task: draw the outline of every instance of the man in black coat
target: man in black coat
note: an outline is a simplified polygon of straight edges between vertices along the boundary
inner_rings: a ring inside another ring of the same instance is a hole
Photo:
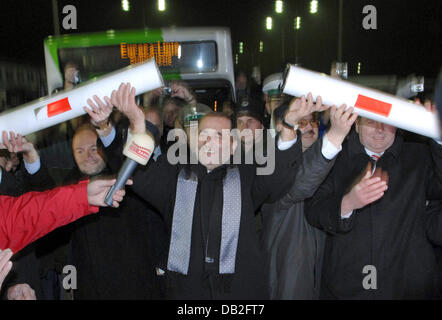
[[[442,196],[442,146],[433,140],[429,141],[430,146],[414,143],[406,143],[394,127],[361,117],[356,124],[356,132],[352,133],[329,176],[306,206],[306,212],[309,223],[328,232],[322,276],[321,297],[328,299],[419,299],[439,297],[437,266],[432,244],[435,232],[430,232],[435,225],[440,226],[441,215],[426,215],[426,200],[440,200]]]
[[[283,130],[278,141],[278,147],[275,153],[275,171],[269,175],[257,175],[255,165],[230,165],[229,156],[233,154],[236,146],[230,139],[222,139],[222,130],[231,130],[232,126],[230,118],[223,114],[212,113],[206,115],[199,120],[198,162],[172,164],[164,156],[145,170],[138,170],[134,176],[134,191],[151,203],[163,214],[171,230],[167,267],[167,297],[171,299],[266,299],[266,270],[256,231],[255,220],[256,209],[264,202],[273,202],[283,195],[293,181],[297,168],[302,156],[300,139],[296,139],[296,132],[292,129]],[[112,103],[130,119],[132,133],[142,135],[146,131],[141,110],[135,103],[135,94],[130,85],[123,85],[112,96]],[[304,100],[294,100],[285,118],[288,123],[294,124],[298,119],[322,107],[314,104],[310,99],[308,103]],[[210,137],[204,135],[211,131]],[[232,194],[232,187],[237,193]],[[228,215],[232,219],[225,219]]]
[[[122,118],[115,126],[110,119],[112,112],[112,105],[109,100],[105,97],[106,103],[96,96],[94,97],[95,102],[89,99],[88,103],[91,109],[85,109],[91,118],[91,122],[95,128],[100,138],[99,144],[105,154],[108,167],[113,174],[117,174],[125,159],[123,155],[124,145],[129,134],[129,122],[127,118]],[[142,219],[147,221],[146,237],[149,237],[149,245],[152,261],[155,266],[156,274],[154,285],[156,293],[155,299],[163,298],[165,288],[164,273],[160,266],[164,265],[164,262],[167,257],[168,237],[168,230],[166,225],[158,210],[149,203],[143,200],[130,189],[127,189],[127,197],[130,199],[135,199],[142,202],[142,211],[139,207],[137,211],[143,215]],[[154,107],[148,107],[143,109],[146,128],[152,133],[155,141],[155,147],[149,164],[157,161],[158,157],[168,148],[162,148],[161,141],[163,130],[163,126],[160,113],[158,109]]]
[[[77,287],[74,291],[74,299],[148,299],[159,298],[155,280],[155,269],[151,237],[148,231],[149,217],[146,213],[146,207],[143,201],[132,194],[126,200],[119,208],[106,207],[100,208],[100,212],[92,217],[86,217],[79,220],[67,227],[71,232],[70,247],[70,259],[69,263],[75,267],[77,272]],[[98,137],[95,130],[92,126],[85,125],[76,130],[73,141],[73,150],[76,166],[67,179],[72,182],[100,174],[110,173],[105,164],[103,152],[97,146]]]

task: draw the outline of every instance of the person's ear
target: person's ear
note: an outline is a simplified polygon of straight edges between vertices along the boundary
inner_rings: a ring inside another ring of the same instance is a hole
[[[359,134],[359,121],[361,120],[357,119],[355,122],[355,129],[358,134]]]

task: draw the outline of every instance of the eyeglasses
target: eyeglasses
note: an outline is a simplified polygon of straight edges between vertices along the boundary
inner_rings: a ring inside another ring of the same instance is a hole
[[[319,127],[319,120],[299,120],[298,123],[300,129],[305,128],[310,123],[312,127],[316,128]]]

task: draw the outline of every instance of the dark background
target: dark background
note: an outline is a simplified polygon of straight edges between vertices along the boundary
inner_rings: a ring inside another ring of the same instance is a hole
[[[233,57],[238,52],[238,41],[244,41],[244,53],[239,56],[239,64],[234,68],[243,68],[250,72],[253,65],[260,65],[264,76],[281,70],[285,62],[295,62],[295,33],[292,20],[298,15],[302,17],[302,25],[298,35],[298,61],[302,66],[323,72],[329,73],[331,62],[337,59],[338,0],[319,0],[319,12],[313,15],[309,13],[310,0],[284,0],[284,12],[281,16],[275,13],[275,2],[271,0],[252,1],[214,0],[166,0],[166,12],[158,12],[156,0],[130,0],[130,12],[124,12],[121,7],[121,0],[58,0],[59,17],[61,33],[78,33],[116,29],[133,29],[147,27],[155,28],[173,26],[230,26],[232,37]],[[386,74],[407,75],[413,72],[428,77],[436,78],[441,64],[441,0],[408,1],[390,0],[344,0],[343,60],[349,63],[349,75],[355,75],[357,63],[361,62],[361,75]],[[0,60],[30,64],[44,67],[43,39],[53,33],[52,0],[1,0],[0,21],[0,39],[1,43]],[[62,9],[67,3],[77,7],[78,29],[66,31],[62,27]],[[361,9],[368,4],[374,5],[377,10],[377,30],[363,30],[362,23],[364,16]],[[265,30],[265,16],[273,16],[273,31]],[[285,61],[282,60],[281,45],[281,28],[284,28],[285,44]],[[258,50],[260,40],[264,42],[264,53],[260,54]]]

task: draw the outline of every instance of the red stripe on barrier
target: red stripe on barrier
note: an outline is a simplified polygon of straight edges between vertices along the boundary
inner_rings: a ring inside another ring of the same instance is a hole
[[[47,112],[48,118],[52,117],[57,115],[68,111],[71,110],[71,106],[70,105],[67,97],[62,99],[49,104],[48,104],[47,108]]]
[[[354,106],[355,107],[371,112],[387,117],[388,117],[391,110],[392,104],[388,103],[378,100],[365,96],[359,94],[356,102]]]

